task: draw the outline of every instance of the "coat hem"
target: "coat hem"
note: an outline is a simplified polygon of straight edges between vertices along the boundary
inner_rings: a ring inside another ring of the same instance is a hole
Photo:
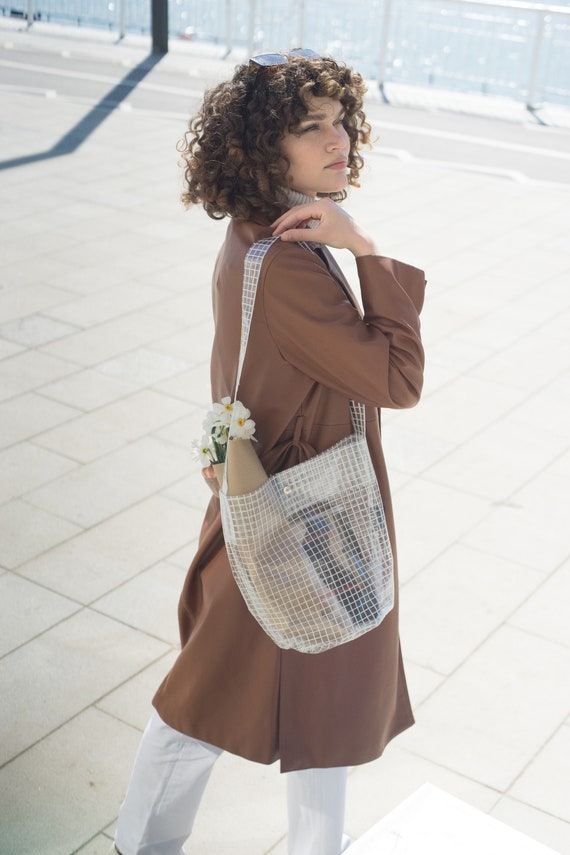
[[[151,703],[162,719],[171,728],[182,734],[213,746],[223,751],[251,762],[267,766],[280,762],[280,774],[295,771],[301,771],[306,769],[348,767],[363,765],[380,758],[388,744],[400,734],[414,725],[415,721],[413,715],[404,723],[392,731],[380,748],[363,758],[358,759],[342,758],[336,758],[335,762],[323,762],[319,763],[303,762],[289,762],[277,751],[271,759],[261,759],[257,753],[239,750],[229,744],[224,744],[225,740],[212,740],[207,733],[200,733],[198,729],[188,728],[183,731],[169,723],[167,713],[163,715],[155,698]]]

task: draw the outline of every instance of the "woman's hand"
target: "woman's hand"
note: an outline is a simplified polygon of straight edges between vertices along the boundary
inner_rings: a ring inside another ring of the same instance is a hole
[[[355,257],[378,254],[370,236],[355,222],[353,218],[328,197],[308,203],[293,207],[273,223],[273,235],[278,236],[285,241],[315,241],[336,248],[345,248],[352,252]]]
[[[220,486],[218,478],[212,465],[208,466],[209,467],[202,468],[202,475],[206,483],[209,487],[215,497],[219,499],[219,492]]]

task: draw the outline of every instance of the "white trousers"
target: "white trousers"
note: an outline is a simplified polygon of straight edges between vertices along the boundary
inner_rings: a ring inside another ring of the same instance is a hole
[[[154,712],[141,741],[126,796],[120,811],[115,843],[121,855],[184,855],[183,844],[190,835],[201,799],[214,764],[223,750],[173,730]],[[346,777],[346,767],[325,769],[311,769],[287,773],[288,841],[288,855],[339,855],[350,843],[350,839],[343,835]]]

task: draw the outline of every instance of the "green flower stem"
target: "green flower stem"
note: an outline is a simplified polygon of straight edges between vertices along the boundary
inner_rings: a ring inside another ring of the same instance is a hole
[[[213,442],[215,458],[212,463],[221,463],[225,462],[226,456],[226,445],[218,443],[214,437]]]

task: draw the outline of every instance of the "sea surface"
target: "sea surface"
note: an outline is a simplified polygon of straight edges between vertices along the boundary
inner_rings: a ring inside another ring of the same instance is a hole
[[[302,44],[345,61],[359,69],[366,77],[381,81],[442,88],[450,90],[505,96],[522,101],[527,101],[530,89],[534,88],[534,103],[546,102],[570,107],[570,0],[560,0],[556,7],[535,3],[543,12],[524,8],[525,4],[500,7],[448,0],[310,0],[211,0],[168,0],[170,37],[210,43],[252,49],[254,53]],[[121,12],[121,0],[34,0],[36,19],[63,24],[118,30]],[[124,0],[125,31],[145,34],[150,31],[150,0]],[[10,5],[0,4],[0,15],[23,14],[29,0],[14,0]],[[381,64],[381,48],[386,2],[390,10],[385,63]],[[249,22],[255,6],[253,26]]]

